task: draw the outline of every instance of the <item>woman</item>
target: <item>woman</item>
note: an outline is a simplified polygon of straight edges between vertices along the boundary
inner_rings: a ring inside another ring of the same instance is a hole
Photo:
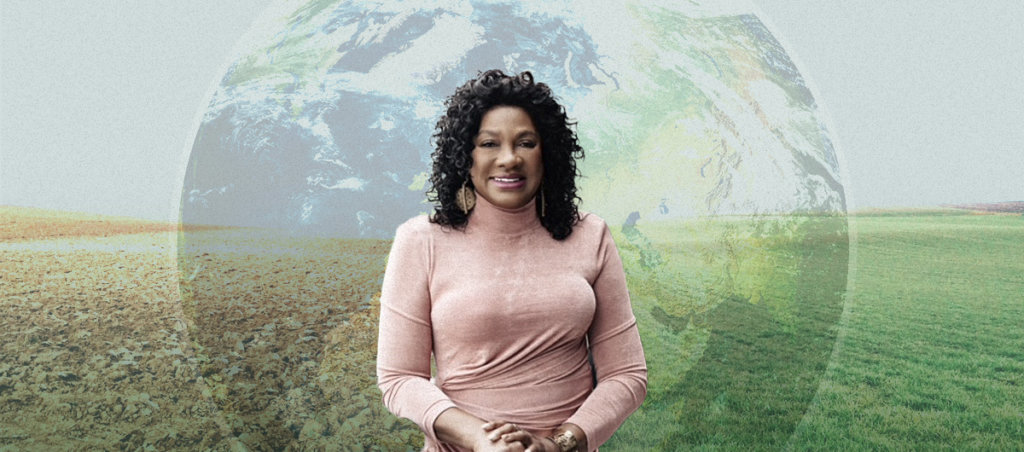
[[[389,258],[382,288],[377,370],[384,403],[396,415],[414,420],[426,434],[425,451],[595,451],[641,403],[646,395],[646,367],[620,259],[605,222],[595,215],[577,212],[576,159],[584,156],[564,110],[544,83],[535,83],[529,71],[512,77],[493,69],[462,85],[446,102],[447,114],[438,121],[429,199],[436,204],[433,215],[416,217],[399,226]],[[430,381],[431,353],[437,366],[436,382]]]

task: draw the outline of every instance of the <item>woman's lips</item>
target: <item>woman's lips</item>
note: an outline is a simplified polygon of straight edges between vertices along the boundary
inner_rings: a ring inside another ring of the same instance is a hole
[[[513,177],[494,177],[490,178],[494,185],[501,189],[506,189],[511,190],[523,188],[525,185],[525,178],[512,176]]]

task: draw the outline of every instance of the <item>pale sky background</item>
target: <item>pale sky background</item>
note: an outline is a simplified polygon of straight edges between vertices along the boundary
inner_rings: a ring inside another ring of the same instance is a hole
[[[0,205],[20,205],[167,220],[176,219],[184,167],[204,105],[226,67],[233,48],[269,0],[69,1],[3,0],[0,4]],[[766,22],[796,62],[827,115],[844,167],[850,207],[924,206],[948,203],[1024,200],[1024,21],[1024,1],[991,1],[755,0]]]

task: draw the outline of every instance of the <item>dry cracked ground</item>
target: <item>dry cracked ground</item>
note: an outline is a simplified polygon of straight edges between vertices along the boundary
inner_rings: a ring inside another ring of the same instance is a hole
[[[384,411],[373,379],[379,283],[389,245],[387,241],[296,238],[272,231],[202,228],[179,230],[175,225],[5,207],[0,212],[0,450],[407,450],[421,447],[422,436],[413,425]]]

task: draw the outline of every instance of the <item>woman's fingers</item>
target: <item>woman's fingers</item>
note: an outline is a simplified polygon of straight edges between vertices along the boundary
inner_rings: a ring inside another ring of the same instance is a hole
[[[482,427],[485,432],[488,432],[487,437],[493,444],[500,444],[509,448],[506,450],[529,452],[542,452],[547,450],[544,446],[542,438],[532,434],[527,431],[522,429],[517,424],[501,421],[486,422]]]
[[[504,435],[519,431],[519,428],[516,424],[504,422],[489,422],[483,425],[483,429],[487,432],[489,432],[488,439],[493,442],[499,440]]]
[[[516,432],[516,427],[512,424],[506,424],[494,430],[489,433],[489,439],[492,441],[496,441],[502,438],[506,435]]]
[[[526,446],[530,446],[533,442],[533,435],[525,431],[519,430],[509,433],[503,434],[501,437],[502,440],[506,442],[519,442]]]

